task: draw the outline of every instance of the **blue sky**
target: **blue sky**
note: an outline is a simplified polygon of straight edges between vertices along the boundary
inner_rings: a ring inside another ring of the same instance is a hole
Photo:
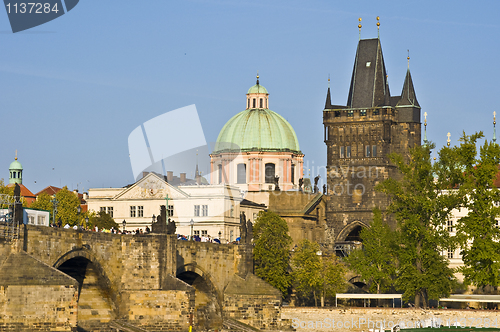
[[[23,32],[12,34],[5,10],[0,10],[0,112],[2,116],[0,178],[8,179],[8,170],[16,149],[24,169],[24,184],[35,193],[48,185],[65,186],[76,189],[123,186],[134,181],[129,159],[127,140],[132,130],[151,118],[184,106],[196,104],[207,142],[213,142],[226,121],[245,108],[245,92],[254,84],[257,70],[260,74],[260,81],[270,92],[270,108],[283,116],[294,127],[311,174],[326,163],[326,149],[323,140],[322,112],[326,95],[328,74],[331,78],[332,103],[345,105],[358,41],[357,18],[362,17],[362,38],[377,38],[376,17],[380,16],[380,35],[392,95],[400,95],[407,67],[407,49],[410,49],[410,67],[418,100],[424,112],[428,113],[428,137],[439,146],[446,144],[446,133],[450,130],[452,142],[456,142],[463,131],[470,134],[481,129],[489,139],[492,135],[492,113],[500,110],[497,103],[500,87],[499,37],[500,33],[500,1],[260,1],[159,1],[82,0],[72,11],[51,22]],[[186,172],[192,177],[194,166]]]

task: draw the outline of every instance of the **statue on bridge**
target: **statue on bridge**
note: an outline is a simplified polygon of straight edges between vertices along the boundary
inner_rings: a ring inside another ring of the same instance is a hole
[[[280,177],[277,174],[274,179],[275,189],[275,191],[280,191],[279,182]]]
[[[176,234],[176,225],[174,220],[169,218],[168,220],[167,229],[167,234]]]
[[[159,208],[161,209],[160,216],[159,214],[156,218],[156,222],[152,221],[152,233],[167,234],[168,234],[168,231],[166,221],[167,220],[166,215],[166,210],[165,205],[163,205]]]
[[[240,215],[240,227],[239,225],[240,231],[240,243],[246,243],[247,233],[246,217],[244,212],[241,212]]]
[[[299,185],[298,183],[299,187],[299,191],[301,192],[304,190],[302,189],[303,183],[303,178],[299,178]]]
[[[320,176],[321,175],[317,175],[314,179],[314,193],[318,193],[319,190],[318,185],[319,180]]]

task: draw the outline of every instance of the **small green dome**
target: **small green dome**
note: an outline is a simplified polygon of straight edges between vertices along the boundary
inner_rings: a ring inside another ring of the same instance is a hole
[[[9,167],[9,170],[23,170],[23,168],[20,162],[16,160],[11,163]]]
[[[290,124],[280,115],[268,109],[247,109],[233,116],[224,126],[220,132],[212,153],[230,152],[240,150],[243,152],[248,151],[282,151],[300,153],[299,144],[294,130]],[[252,87],[249,92],[253,89]]]
[[[267,89],[263,86],[259,84],[257,84],[253,86],[248,90],[247,94],[259,93],[268,94],[268,93]]]

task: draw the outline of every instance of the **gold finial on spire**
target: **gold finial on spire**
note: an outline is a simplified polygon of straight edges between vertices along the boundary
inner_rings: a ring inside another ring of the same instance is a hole
[[[493,112],[494,119],[493,124],[496,125],[496,111]]]
[[[17,160],[18,159],[17,154],[17,150],[15,150],[15,160]]]
[[[330,88],[330,73],[328,76],[328,88]]]
[[[408,63],[408,67],[409,69],[409,64],[410,58],[409,53],[409,49],[407,49],[408,54],[407,59]]]
[[[257,80],[256,84],[259,85],[259,74],[257,69],[257,77],[256,75]]]
[[[362,27],[361,23],[362,19],[361,16],[358,20],[359,22],[358,26],[359,32],[359,40],[361,37],[361,29]]]
[[[427,112],[424,112],[424,124],[426,127],[427,123]]]
[[[447,146],[450,146],[451,139],[450,141],[451,134],[449,131],[447,134],[448,139],[447,137]]]
[[[380,21],[379,23],[380,17],[378,16],[376,17],[377,21],[378,36],[379,40],[380,38],[380,30],[379,32],[380,25]]]

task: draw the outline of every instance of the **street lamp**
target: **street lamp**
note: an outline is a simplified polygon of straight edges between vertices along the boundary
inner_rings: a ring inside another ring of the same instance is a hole
[[[81,205],[78,205],[77,208],[77,222],[79,225],[81,229],[81,221],[80,223],[79,219],[81,212]]]
[[[194,220],[192,219],[190,220],[191,232],[191,241],[193,241],[193,234]]]
[[[220,231],[219,230],[218,235],[219,241],[221,238],[221,236],[222,232]]]
[[[123,232],[125,235],[126,225],[126,220],[123,220],[122,224],[123,226]]]
[[[85,218],[85,227],[87,230],[88,226],[89,218],[87,215]]]

